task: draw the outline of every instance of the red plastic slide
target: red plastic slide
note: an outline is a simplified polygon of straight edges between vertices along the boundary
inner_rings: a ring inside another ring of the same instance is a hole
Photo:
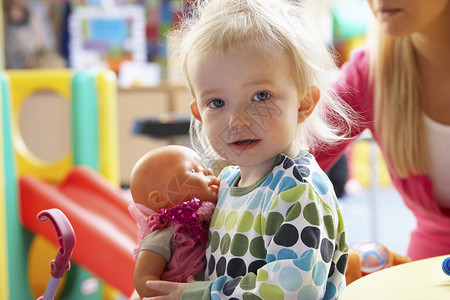
[[[134,288],[132,279],[135,262],[132,255],[132,250],[136,245],[137,227],[135,222],[128,212],[128,204],[132,200],[125,196],[125,192],[109,184],[101,175],[86,167],[75,167],[60,186],[54,186],[30,176],[25,176],[19,179],[21,220],[24,226],[32,232],[41,234],[52,241],[55,235],[53,227],[40,225],[35,217],[43,209],[58,208],[65,214],[71,223],[76,235],[76,243],[72,258],[74,262],[87,269],[106,282],[119,290],[125,295],[130,296]]]

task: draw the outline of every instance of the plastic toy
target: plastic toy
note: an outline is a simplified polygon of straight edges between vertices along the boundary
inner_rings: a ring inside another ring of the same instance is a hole
[[[44,296],[39,297],[38,300],[53,300],[57,291],[61,279],[70,268],[70,260],[75,244],[75,234],[69,221],[65,215],[58,209],[48,209],[40,212],[37,217],[39,222],[50,221],[56,233],[59,246],[59,249],[55,258],[51,263],[51,276],[46,289]]]
[[[204,167],[198,154],[190,148],[172,145],[158,148],[149,152],[138,161],[133,169],[130,180],[130,190],[134,201],[129,208],[131,214],[138,224],[138,237],[139,245],[135,250],[136,263],[134,274],[134,285],[140,297],[146,297],[158,295],[157,291],[153,291],[144,286],[147,280],[165,280],[170,281],[185,282],[189,276],[198,274],[204,267],[204,255],[208,238],[207,234],[210,221],[217,201],[218,181],[211,170]]]
[[[448,257],[443,261],[442,266],[443,271],[445,274],[450,276],[450,257]]]
[[[366,241],[361,241],[354,244],[349,251],[349,257],[346,272],[346,279],[347,285],[356,280],[370,273],[372,273],[388,267],[412,261],[409,257],[402,256],[389,250],[386,246],[378,242],[368,240]]]
[[[63,211],[77,230],[77,246],[73,253],[72,270],[68,275],[71,280],[62,280],[58,286],[65,299],[99,300],[106,293],[120,293],[127,296],[134,290],[132,279],[134,260],[131,253],[135,245],[136,225],[128,211],[128,204],[132,201],[119,187],[118,136],[116,74],[108,70],[97,72],[63,70],[10,70],[0,73],[0,125],[2,144],[0,151],[0,249],[0,299],[35,299],[44,293],[48,278],[40,276],[42,268],[37,267],[43,260],[38,258],[45,255],[50,260],[55,250],[53,242],[54,231],[38,224],[35,217],[40,211],[53,207]],[[32,95],[42,90],[54,92],[71,104],[72,147],[66,155],[55,161],[44,161],[35,156],[27,147],[21,135],[18,122],[23,103]],[[86,292],[82,289],[86,280],[96,280],[97,285]],[[34,247],[44,242],[47,247]],[[92,168],[80,167],[76,165],[84,165]]]

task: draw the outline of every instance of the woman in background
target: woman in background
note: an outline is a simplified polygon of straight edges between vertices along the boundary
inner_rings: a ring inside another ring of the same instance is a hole
[[[407,254],[414,260],[450,253],[450,185],[448,181],[450,177],[450,157],[447,153],[450,145],[450,0],[367,0],[377,22],[378,27],[377,38],[372,45],[353,51],[348,62],[342,66],[340,80],[337,85],[339,95],[360,114],[361,122],[351,135],[355,137],[365,129],[370,129],[384,156],[393,184],[401,195],[406,205],[413,213],[417,220],[417,226],[411,233]],[[335,147],[318,149],[317,160],[323,169],[327,170],[339,156],[349,142],[345,142]]]

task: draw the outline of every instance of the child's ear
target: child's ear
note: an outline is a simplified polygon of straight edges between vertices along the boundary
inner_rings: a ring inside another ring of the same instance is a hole
[[[161,195],[159,191],[153,191],[148,195],[148,199],[147,199],[150,206],[153,210],[160,208],[164,208],[168,206],[169,205],[169,201],[162,195]]]
[[[314,110],[320,98],[320,92],[318,88],[314,86],[306,93],[306,94],[302,100],[301,98],[300,104],[298,110],[298,124],[303,123],[311,114]]]
[[[191,112],[195,119],[202,123],[202,120],[198,109],[197,102],[196,100],[192,100],[190,103],[190,108]]]

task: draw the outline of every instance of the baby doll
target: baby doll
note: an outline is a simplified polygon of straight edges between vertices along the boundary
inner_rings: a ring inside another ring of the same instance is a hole
[[[157,291],[153,291],[144,286],[147,280],[161,280],[185,282],[190,275],[198,274],[204,267],[204,255],[208,238],[207,234],[209,225],[216,203],[219,182],[210,169],[205,168],[198,154],[188,147],[171,145],[158,148],[149,152],[138,160],[132,171],[130,179],[130,189],[134,203],[130,204],[129,211],[138,224],[138,236],[139,246],[134,252],[136,262],[133,281],[136,289],[141,298],[158,295]]]

